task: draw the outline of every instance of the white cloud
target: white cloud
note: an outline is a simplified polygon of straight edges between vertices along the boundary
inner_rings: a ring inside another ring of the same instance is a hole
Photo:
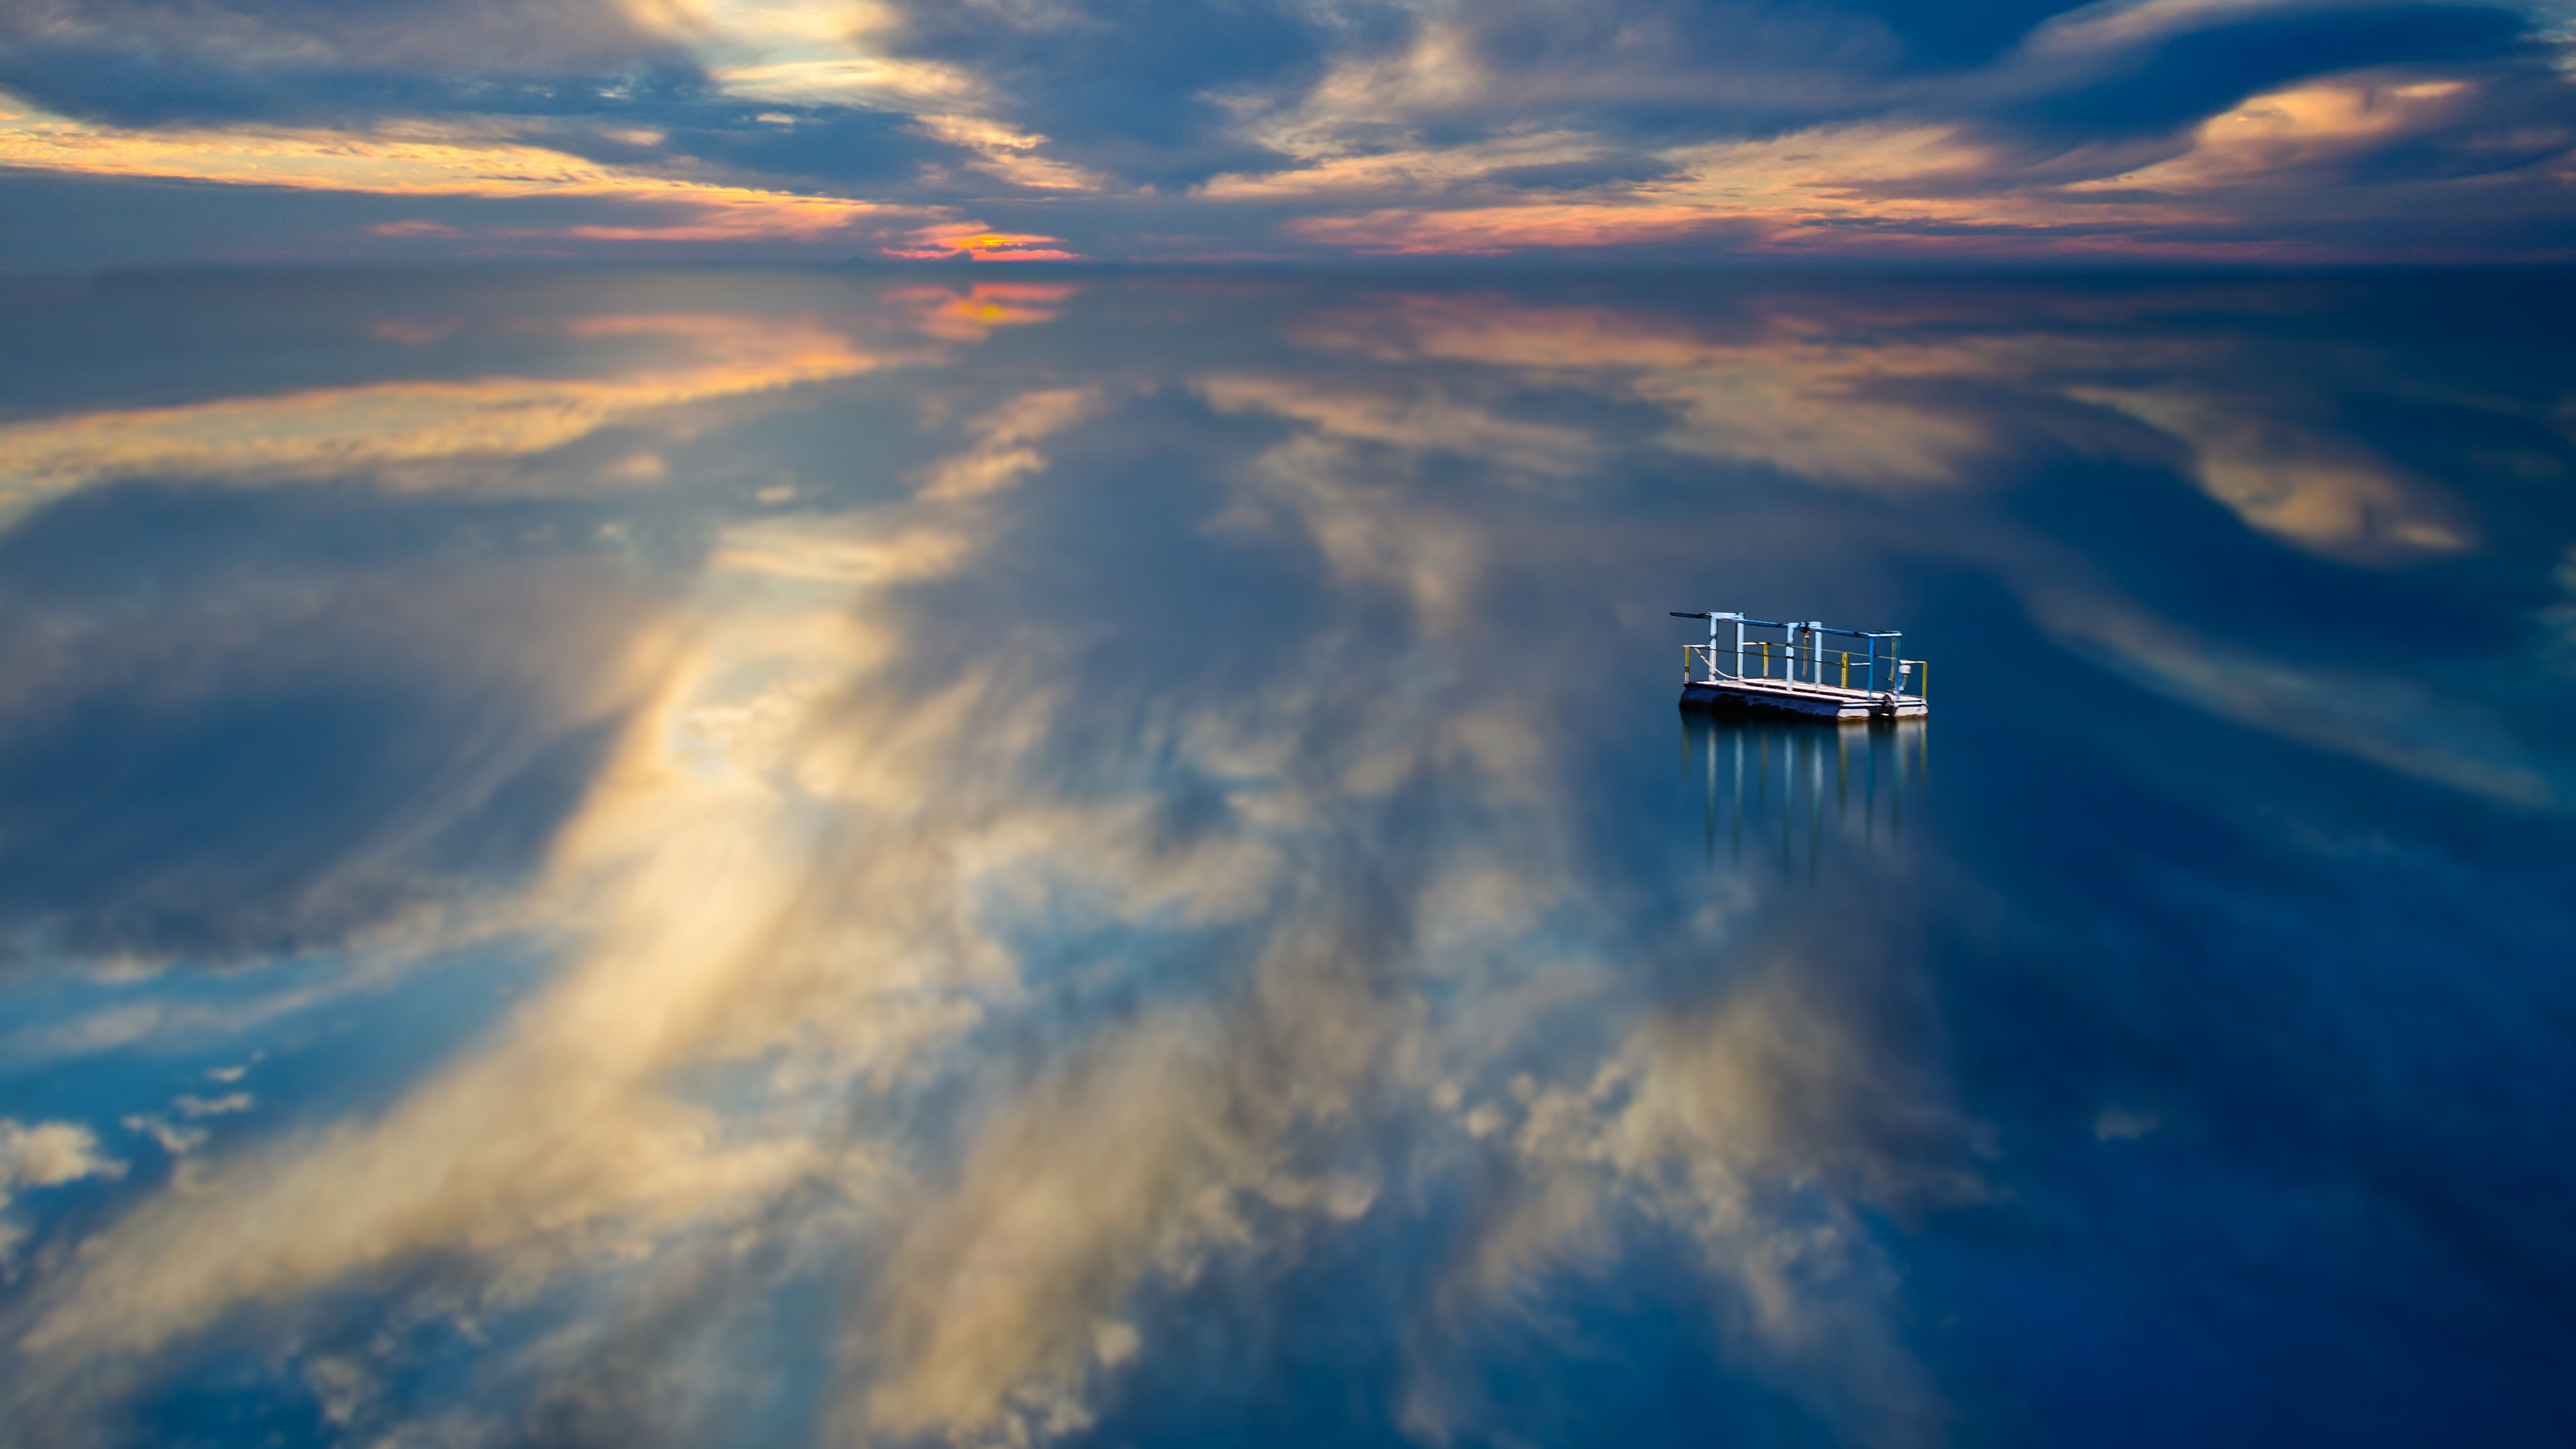
[[[16,1194],[96,1177],[122,1178],[126,1164],[101,1154],[95,1134],[85,1125],[67,1121],[41,1121],[30,1124],[13,1118],[0,1118],[0,1214],[5,1214]],[[24,1229],[0,1215],[0,1269],[8,1268],[16,1243],[23,1237]]]
[[[2183,439],[2192,449],[2194,474],[2204,489],[2256,529],[2320,554],[2366,562],[2387,562],[2461,552],[2475,540],[2464,510],[2433,484],[2353,441],[2298,423],[2261,399],[2177,386],[2153,391],[2076,387],[2068,395],[2117,409]]]

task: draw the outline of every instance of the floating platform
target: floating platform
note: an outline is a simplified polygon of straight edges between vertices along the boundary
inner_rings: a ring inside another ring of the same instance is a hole
[[[1928,663],[1901,657],[1902,634],[1891,631],[1861,631],[1830,627],[1819,621],[1764,621],[1735,612],[1672,611],[1675,617],[1707,620],[1708,643],[1684,646],[1682,708],[1729,713],[1758,712],[1837,722],[1921,719],[1927,715]],[[1827,648],[1828,637],[1849,641],[1850,648]]]
[[[1922,697],[1777,679],[1721,678],[1685,683],[1680,707],[1718,712],[1754,712],[1781,713],[1839,722],[1859,722],[1924,718],[1929,709]]]

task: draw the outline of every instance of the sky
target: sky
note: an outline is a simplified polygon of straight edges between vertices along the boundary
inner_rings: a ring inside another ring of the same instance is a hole
[[[0,268],[24,272],[142,263],[515,259],[1223,262],[1483,257],[1555,262],[2452,263],[2568,261],[2576,248],[2576,8],[2565,1],[2167,0],[1692,4],[1669,0],[744,0],[0,0]]]

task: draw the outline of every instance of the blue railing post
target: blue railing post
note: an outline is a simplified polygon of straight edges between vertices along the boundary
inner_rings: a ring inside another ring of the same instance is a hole
[[[1709,625],[1708,644],[1687,646],[1685,655],[1705,651],[1706,661],[1698,673],[1686,668],[1686,683],[1715,685],[1725,681],[1773,680],[1854,691],[1850,668],[1852,649],[1836,650],[1840,671],[1830,686],[1826,675],[1826,635],[1862,640],[1863,678],[1857,692],[1921,699],[1922,662],[1903,658],[1901,631],[1864,631],[1831,627],[1820,621],[1760,621],[1732,611],[1672,611],[1675,617],[1706,619]],[[1773,640],[1748,640],[1748,633],[1757,629],[1779,629],[1777,674],[1773,665]],[[1717,660],[1731,653],[1733,664],[1722,667]],[[1731,641],[1720,629],[1721,622],[1732,626]]]

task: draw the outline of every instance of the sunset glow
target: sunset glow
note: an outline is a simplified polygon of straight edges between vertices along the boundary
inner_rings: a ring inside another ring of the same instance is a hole
[[[76,184],[99,205],[187,210],[213,224],[75,241],[81,206],[28,253],[198,257],[674,256],[1027,262],[1552,256],[1590,259],[2553,260],[2576,221],[2576,74],[2563,14],[2539,0],[2436,9],[2282,0],[2092,4],[2019,22],[1833,11],[1724,14],[1625,0],[1617,22],[1551,3],[1503,11],[1390,5],[1367,24],[1299,10],[1178,9],[1136,25],[1069,3],[930,7],[903,0],[660,0],[546,12],[504,4],[457,23],[314,15],[243,0],[222,25],[175,10],[144,23],[0,22],[0,185]]]

